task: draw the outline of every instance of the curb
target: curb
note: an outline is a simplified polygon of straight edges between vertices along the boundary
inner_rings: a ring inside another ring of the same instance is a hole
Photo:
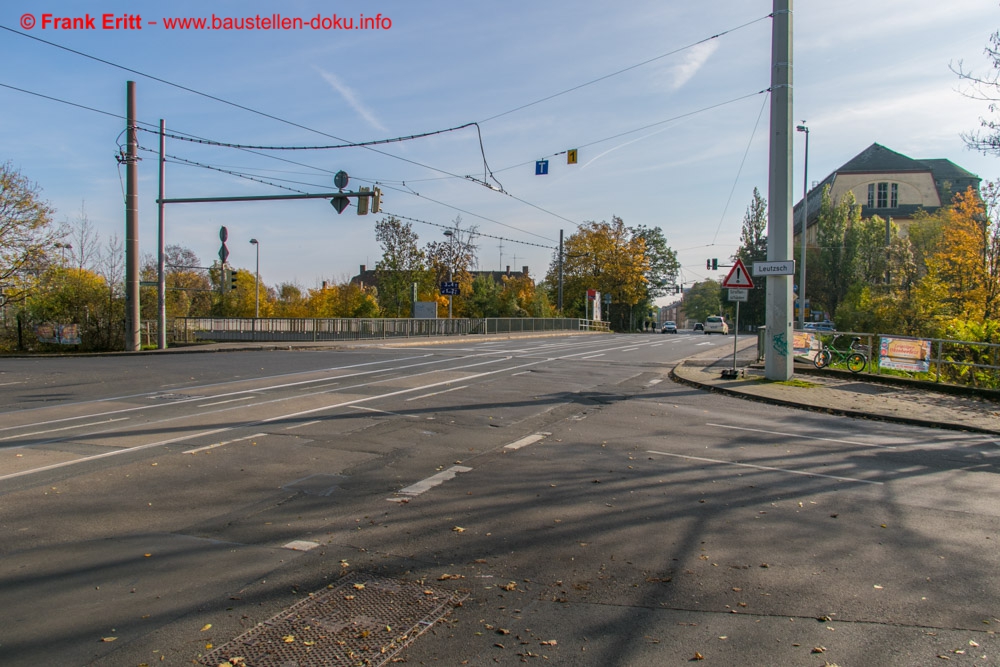
[[[689,378],[682,377],[676,373],[676,368],[688,364],[683,360],[670,369],[669,376],[674,382],[726,396],[757,402],[815,412],[864,419],[947,430],[994,435],[1000,435],[999,431],[973,426],[914,418],[883,415],[843,408],[814,406],[798,402],[750,393],[715,385],[705,384]]]

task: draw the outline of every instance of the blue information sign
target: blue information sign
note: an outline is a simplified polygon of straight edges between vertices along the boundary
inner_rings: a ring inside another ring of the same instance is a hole
[[[544,160],[536,160],[536,168],[535,175],[547,175],[548,171],[548,159]]]

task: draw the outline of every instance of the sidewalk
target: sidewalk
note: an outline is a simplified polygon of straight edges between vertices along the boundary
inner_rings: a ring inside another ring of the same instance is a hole
[[[978,397],[957,395],[913,387],[891,385],[875,381],[863,373],[855,376],[844,373],[817,370],[805,364],[796,363],[792,382],[776,382],[765,379],[762,365],[756,363],[756,337],[748,336],[739,341],[735,364],[741,376],[735,379],[722,379],[722,370],[733,367],[732,345],[720,346],[680,362],[671,372],[671,377],[677,381],[700,388],[746,399],[858,417],[1000,435],[1000,403]]]

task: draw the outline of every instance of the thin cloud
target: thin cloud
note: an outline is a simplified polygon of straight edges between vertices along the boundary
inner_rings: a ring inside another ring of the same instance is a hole
[[[342,96],[355,112],[373,127],[381,132],[388,132],[387,128],[381,123],[371,110],[366,107],[353,90],[343,83],[336,75],[317,68],[318,72],[331,87]]]
[[[672,68],[673,81],[672,86],[673,91],[679,89],[693,77],[708,60],[713,53],[718,49],[719,40],[712,40],[695,46],[687,50],[681,63]]]

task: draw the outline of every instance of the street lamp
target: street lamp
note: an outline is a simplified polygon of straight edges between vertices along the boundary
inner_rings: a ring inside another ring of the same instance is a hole
[[[251,244],[255,245],[256,251],[256,261],[255,284],[255,320],[259,318],[259,242],[255,237],[249,240]]]
[[[800,272],[798,296],[799,300],[799,328],[804,329],[805,320],[806,288],[806,254],[808,211],[808,163],[809,141],[809,128],[805,125],[806,121],[802,121],[803,124],[796,127],[797,131],[805,133],[805,147],[803,193],[803,208],[801,249],[800,256]]]
[[[68,243],[56,242],[53,247],[61,250],[61,263],[65,266],[65,254],[67,249],[72,250],[73,246]]]
[[[448,279],[449,283],[453,281],[452,273],[454,261],[454,232],[451,230],[446,230],[442,233],[450,239],[449,264],[449,270]],[[452,317],[452,302],[453,296],[449,293],[449,305],[448,314],[450,320]],[[451,291],[450,286],[449,287],[449,291]]]

